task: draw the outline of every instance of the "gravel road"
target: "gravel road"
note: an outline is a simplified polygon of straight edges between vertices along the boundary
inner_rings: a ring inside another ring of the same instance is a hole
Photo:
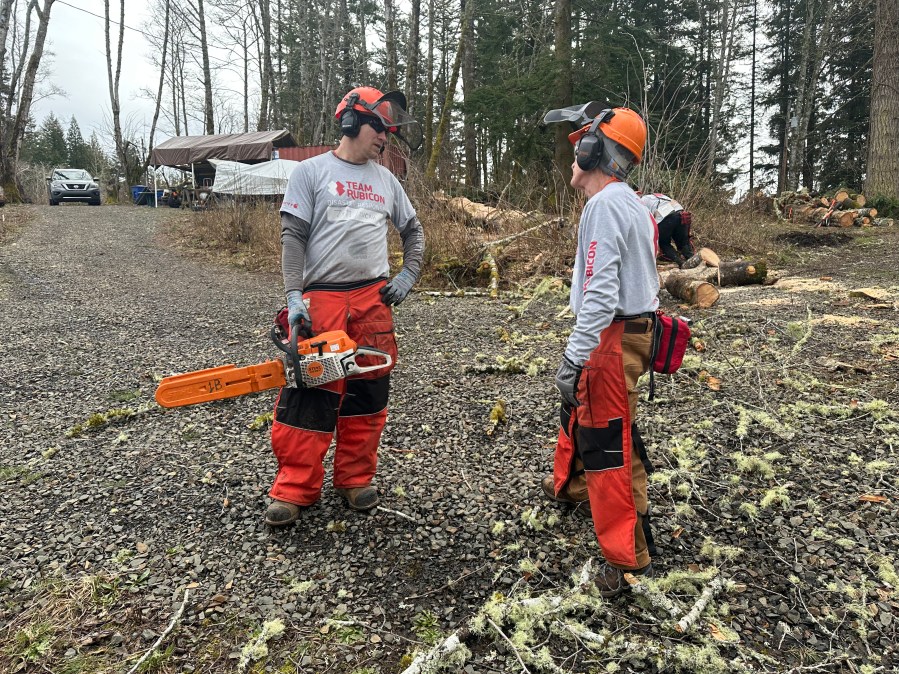
[[[282,300],[278,275],[242,271],[176,252],[160,237],[166,212],[141,207],[39,207],[16,240],[0,248],[0,595],[0,662],[14,671],[62,671],[62,662],[88,662],[81,671],[126,671],[163,631],[190,590],[184,612],[162,645],[175,647],[155,665],[162,672],[235,671],[245,646],[263,622],[278,618],[288,627],[259,671],[397,672],[403,655],[460,627],[495,591],[557,590],[597,549],[588,521],[544,503],[538,481],[550,468],[559,407],[551,380],[571,319],[556,317],[565,302],[563,289],[543,294],[518,318],[506,303],[415,295],[396,312],[401,361],[393,374],[391,417],[382,440],[378,477],[383,507],[367,515],[348,511],[327,480],[322,500],[287,531],[270,531],[262,520],[276,466],[267,441],[275,392],[175,410],[161,410],[151,401],[159,376],[229,363],[250,364],[274,356],[267,329]],[[896,638],[897,607],[889,580],[896,538],[895,505],[858,501],[858,493],[897,496],[895,473],[895,418],[871,427],[872,412],[830,420],[789,421],[804,430],[795,440],[759,415],[743,418],[733,396],[760,394],[753,410],[804,396],[766,374],[781,366],[783,348],[768,353],[767,341],[798,342],[785,323],[852,309],[809,292],[758,288],[725,294],[736,313],[708,312],[703,340],[718,357],[702,365],[723,379],[724,393],[709,389],[697,367],[683,374],[691,398],[677,400],[668,381],[645,418],[651,455],[668,471],[668,481],[653,485],[662,571],[714,564],[746,586],[715,619],[758,655],[758,668],[776,672],[793,665],[838,672],[850,653],[889,670]],[[664,633],[645,611],[623,598],[590,626],[648,639]],[[13,636],[56,605],[60,617],[77,604],[82,612],[54,632],[46,651],[28,658]],[[469,674],[521,668],[495,634],[474,644]],[[820,466],[815,451],[838,433],[858,438],[858,461],[881,466],[847,477],[840,454]],[[843,390],[862,375],[842,373],[837,388],[817,392],[810,381],[808,400],[866,404],[867,396]],[[553,653],[568,668],[585,672],[597,661],[577,643],[555,641]],[[476,370],[499,355],[517,357],[538,371],[538,376]],[[791,493],[759,516],[739,503],[760,500],[775,487]],[[735,451],[764,452],[770,468],[741,469],[732,456]],[[895,402],[895,378],[886,371],[870,390]],[[693,644],[734,656],[737,642],[706,638]],[[853,343],[819,325],[811,344]],[[738,390],[736,372],[754,357],[748,393]],[[507,419],[492,427],[490,413],[498,399],[504,400]],[[760,297],[778,309],[758,324]],[[831,355],[874,358],[868,346]],[[663,660],[650,658],[627,666],[651,671]],[[90,578],[88,599],[70,589]],[[737,420],[751,426],[750,436],[736,438]],[[718,671],[680,663],[676,671]],[[699,450],[674,438],[697,438]],[[638,656],[619,650],[615,662]]]

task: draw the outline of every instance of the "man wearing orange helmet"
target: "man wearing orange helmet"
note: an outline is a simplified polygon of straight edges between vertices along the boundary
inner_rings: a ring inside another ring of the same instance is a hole
[[[589,503],[596,534],[606,561],[594,581],[602,596],[611,597],[625,591],[624,572],[643,574],[652,572],[648,535],[647,469],[652,470],[636,428],[637,380],[649,368],[659,285],[655,264],[656,228],[646,208],[624,180],[643,155],[647,128],[638,113],[626,108],[602,109],[596,104],[548,112],[545,122],[572,122],[581,126],[568,137],[576,147],[571,186],[585,193],[587,200],[580,221],[569,305],[577,319],[555,379],[562,398],[561,425],[554,457],[554,473],[542,480],[543,491],[554,501],[572,504]]]
[[[397,352],[391,307],[403,301],[419,277],[424,247],[423,231],[414,209],[398,180],[376,161],[387,144],[389,132],[415,150],[421,144],[421,126],[405,111],[406,99],[400,91],[385,94],[372,87],[356,87],[345,95],[335,112],[342,136],[336,150],[301,162],[291,175],[281,207],[282,270],[288,306],[278,318],[303,337],[332,330],[344,330],[353,341],[388,352],[396,363]],[[335,435],[336,441],[333,469],[333,485],[353,510],[368,510],[376,506],[380,497],[371,483],[375,474],[379,440],[386,421],[390,375],[378,370],[315,388],[282,388],[275,406],[271,444],[278,463],[278,473],[269,494],[273,499],[266,513],[266,524],[277,527],[294,523],[301,508],[319,500],[324,479],[323,460]],[[387,219],[398,229],[404,249],[402,270],[388,280]]]

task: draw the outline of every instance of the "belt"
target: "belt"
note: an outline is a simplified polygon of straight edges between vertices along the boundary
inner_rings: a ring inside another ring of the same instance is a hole
[[[650,311],[632,315],[616,315],[613,320],[616,322],[624,321],[625,323],[623,332],[626,334],[641,334],[652,331],[651,330],[654,321],[650,320],[647,324],[643,319],[655,319],[655,312]]]
[[[651,331],[653,322],[651,320],[647,322],[644,318],[637,321],[626,320],[624,326],[623,332],[626,334],[643,334]]]

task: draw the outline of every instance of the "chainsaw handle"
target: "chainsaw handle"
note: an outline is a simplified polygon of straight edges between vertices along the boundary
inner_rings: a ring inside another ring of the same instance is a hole
[[[300,362],[301,358],[298,353],[298,329],[294,329],[290,330],[289,342],[285,344],[283,337],[283,330],[278,324],[274,324],[270,331],[270,335],[273,342],[277,348],[286,354],[297,378],[297,382],[301,384],[301,381],[298,375],[300,371]]]
[[[363,346],[358,346],[352,362],[352,369],[346,374],[360,374],[380,369],[391,366],[393,362],[392,356],[388,353],[379,349]],[[383,358],[386,362],[381,364],[369,366],[359,366],[355,364],[355,358],[361,355],[369,355]]]

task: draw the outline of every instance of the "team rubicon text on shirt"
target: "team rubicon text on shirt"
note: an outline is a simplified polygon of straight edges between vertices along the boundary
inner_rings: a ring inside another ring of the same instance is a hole
[[[372,185],[354,181],[335,181],[328,186],[328,191],[333,195],[361,201],[369,201],[381,204],[385,204],[385,200],[384,196],[374,191]]]
[[[590,242],[587,252],[586,259],[585,273],[584,290],[586,290],[588,284],[594,272],[594,267],[596,255],[597,242],[595,240]]]

